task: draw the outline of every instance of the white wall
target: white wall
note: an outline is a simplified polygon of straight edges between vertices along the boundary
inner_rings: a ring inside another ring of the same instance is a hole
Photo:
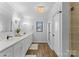
[[[46,43],[47,41],[47,18],[43,16],[38,16],[40,17],[36,17],[34,20],[34,37],[33,40],[34,38],[34,42],[42,43]],[[43,32],[36,32],[36,22],[39,21],[43,21]]]

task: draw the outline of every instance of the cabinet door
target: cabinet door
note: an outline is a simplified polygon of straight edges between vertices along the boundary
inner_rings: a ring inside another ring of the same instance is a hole
[[[26,44],[28,43],[28,49],[32,43],[32,35],[30,35],[27,37],[27,41],[28,40]]]
[[[0,52],[0,57],[13,57],[13,48],[11,46],[10,48],[3,50],[5,51]]]
[[[25,53],[26,54],[28,49],[32,43],[32,35],[31,35],[27,37],[23,40],[23,54],[25,57]]]
[[[14,57],[21,57],[22,55],[23,48],[22,44],[23,46],[22,42],[23,41],[19,42],[18,43],[14,45]]]
[[[25,38],[21,41],[23,42],[22,46],[23,50],[21,50],[22,52],[22,56],[26,56],[25,55],[28,49],[28,42],[27,38]]]

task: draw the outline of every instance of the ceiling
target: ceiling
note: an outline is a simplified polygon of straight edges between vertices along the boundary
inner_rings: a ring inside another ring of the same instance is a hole
[[[0,13],[6,14],[5,13],[7,14],[5,15],[9,14],[7,15],[11,14],[10,15],[16,12],[17,13],[18,13],[22,16],[28,15],[26,16],[33,16],[31,17],[36,16],[36,17],[41,16],[47,16],[50,11],[51,10],[54,3],[55,2],[0,2]],[[40,13],[36,12],[36,7],[39,5],[43,5],[45,8],[45,12],[44,13]]]

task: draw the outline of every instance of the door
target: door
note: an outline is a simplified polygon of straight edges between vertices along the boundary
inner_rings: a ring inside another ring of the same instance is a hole
[[[53,38],[54,40],[53,33],[53,22],[49,22],[51,23],[48,23],[48,43],[51,49],[53,49],[53,43],[54,45]]]
[[[48,40],[47,40],[50,47],[50,23],[48,23],[48,28],[47,26],[48,32]]]
[[[61,13],[57,13],[54,17],[53,20],[54,24],[54,28],[52,29],[54,29],[53,33],[54,37],[53,35],[54,39],[54,49],[58,56],[61,56],[62,52],[62,48],[61,45],[62,47],[61,43],[62,45],[61,38]]]

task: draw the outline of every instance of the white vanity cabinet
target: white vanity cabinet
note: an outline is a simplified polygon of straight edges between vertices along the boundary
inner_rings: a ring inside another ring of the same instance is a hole
[[[22,56],[23,46],[23,42],[21,41],[17,43],[13,46],[13,52],[14,50],[13,55],[15,57],[21,57]]]
[[[30,35],[28,36],[16,44],[14,46],[14,57],[21,57],[25,56],[26,53],[28,49],[32,43],[32,35]]]
[[[28,49],[32,43],[32,34],[30,35],[26,35],[18,39],[13,39],[8,42],[8,41],[2,43],[6,43],[6,45],[4,45],[5,47],[7,48],[3,49],[1,51],[1,47],[4,46],[2,45],[0,46],[0,57],[24,57],[27,52]],[[6,46],[7,45],[9,45],[7,47]],[[10,43],[10,41],[11,41],[11,42]]]
[[[13,55],[13,47],[9,47],[11,48],[8,48],[0,52],[0,57],[12,57]]]
[[[31,35],[26,38],[24,38],[23,43],[23,55],[24,57],[28,49],[32,43],[32,35]]]
[[[24,44],[28,46],[26,47],[30,47],[30,46],[32,43],[32,35],[30,36],[28,36],[26,42],[25,40],[26,43]]]
[[[22,40],[14,45],[14,55],[13,53],[14,57],[21,57],[25,56],[26,53],[28,49],[32,43],[32,35],[30,35],[26,37]]]

